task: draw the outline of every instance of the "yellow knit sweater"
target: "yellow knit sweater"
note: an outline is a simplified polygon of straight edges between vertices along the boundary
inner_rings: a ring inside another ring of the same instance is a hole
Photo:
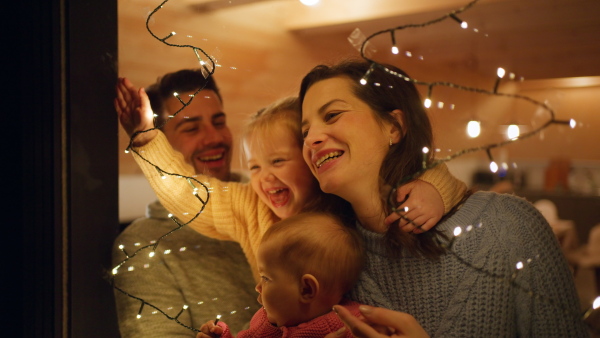
[[[209,200],[201,214],[187,225],[193,229],[207,236],[223,240],[233,240],[240,244],[253,271],[255,278],[259,279],[256,263],[256,255],[262,234],[279,219],[259,198],[248,183],[226,182],[204,175],[196,175],[192,166],[186,163],[182,155],[173,149],[163,133],[159,132],[153,140],[144,146],[135,149],[147,160],[133,156],[142,170],[163,206],[168,210],[182,223],[187,223],[202,210],[202,204],[193,194],[193,188],[185,177],[192,177],[209,187],[209,196],[200,184],[192,180],[193,185],[197,188],[198,197],[204,201]],[[463,196],[467,186],[449,173],[446,165],[439,165],[421,175],[420,179],[433,184],[440,193],[444,202],[445,212],[449,211]],[[165,172],[178,175],[159,175],[155,165]]]

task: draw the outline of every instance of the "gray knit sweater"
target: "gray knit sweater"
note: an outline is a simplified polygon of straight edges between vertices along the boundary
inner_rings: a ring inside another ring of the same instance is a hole
[[[154,257],[148,257],[149,249],[137,255],[121,267],[114,280],[116,285],[132,295],[139,297],[158,307],[172,317],[176,316],[181,310],[183,305],[190,306],[177,318],[184,324],[197,329],[207,321],[215,318],[218,313],[228,322],[232,331],[237,332],[245,328],[254,314],[260,307],[254,287],[255,283],[249,265],[239,244],[231,241],[221,241],[206,237],[185,226],[163,239],[159,244]],[[141,319],[136,317],[142,303],[115,290],[115,296],[121,337],[142,337],[146,338],[159,337],[195,337],[197,333],[170,320],[150,306],[144,306]],[[176,227],[175,223],[167,217],[168,212],[158,201],[148,205],[148,218],[142,218],[135,221],[124,230],[115,241],[113,249],[113,263],[117,266],[125,257],[124,253],[117,247],[122,244],[129,256],[138,249],[149,244]]]
[[[574,337],[589,336],[584,323],[578,316],[580,306],[573,280],[565,259],[549,226],[539,212],[526,200],[512,195],[478,192],[471,196],[456,213],[436,227],[452,238],[455,227],[461,227],[464,232],[453,242],[452,251],[461,258],[476,267],[469,267],[452,254],[445,254],[438,262],[408,255],[399,259],[387,258],[383,235],[371,232],[358,226],[366,241],[368,265],[351,295],[352,299],[358,302],[406,312],[414,316],[432,337]],[[514,282],[533,292],[533,296],[508,283],[515,272],[517,262],[524,262],[524,268],[517,273]],[[472,231],[465,231],[469,225],[473,226]],[[492,277],[486,273],[503,277],[499,278]]]

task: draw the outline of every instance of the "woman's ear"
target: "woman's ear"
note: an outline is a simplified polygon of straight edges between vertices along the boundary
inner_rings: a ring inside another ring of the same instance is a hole
[[[391,124],[390,129],[390,139],[394,145],[395,144],[398,143],[404,136],[404,116],[403,112],[399,109],[396,109],[391,112],[390,111],[391,116],[395,118],[395,119],[398,123],[398,125],[394,124]],[[400,127],[397,126],[399,125]]]
[[[312,302],[316,298],[319,293],[320,288],[318,280],[311,274],[305,274],[301,277],[300,284],[300,298],[301,302],[308,303]]]

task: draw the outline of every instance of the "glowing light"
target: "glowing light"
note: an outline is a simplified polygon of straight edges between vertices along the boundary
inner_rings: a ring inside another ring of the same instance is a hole
[[[467,135],[472,138],[475,138],[479,136],[481,131],[480,124],[480,122],[478,121],[472,120],[468,122],[467,127]]]
[[[503,78],[506,72],[505,71],[503,68],[499,67],[497,70],[497,75],[499,78]]]
[[[426,108],[430,108],[432,104],[432,102],[430,98],[426,98],[424,101],[424,105]]]
[[[300,0],[301,3],[306,6],[313,6],[319,3],[321,1],[319,0]]]
[[[512,124],[508,126],[507,131],[507,135],[508,139],[514,140],[514,139],[518,138],[520,134],[520,130],[518,125]]]
[[[457,237],[460,235],[461,235],[462,231],[462,228],[458,227],[456,227],[453,232],[454,236]]]
[[[429,153],[429,148],[427,147],[423,147],[422,152],[425,154]]]
[[[136,318],[139,319],[142,317],[141,314],[137,314]]]
[[[399,50],[397,46],[393,45],[395,46],[392,46],[391,51],[392,53],[397,55],[398,53],[399,55]]]
[[[496,173],[498,170],[498,166],[496,162],[495,161],[491,161],[489,166],[490,170],[492,173]]]
[[[569,124],[572,129],[575,128],[576,124],[576,121],[574,119],[570,119]]]
[[[600,306],[600,296],[596,298],[593,303],[593,306],[592,306],[594,310],[599,308]]]
[[[524,265],[523,262],[519,262],[516,264],[516,268],[519,270],[523,269]]]
[[[117,247],[121,250],[125,249],[124,248],[124,244],[123,246],[122,244]]]
[[[112,274],[115,275],[118,273],[118,269],[116,268],[115,267],[112,271]]]
[[[367,84],[367,80],[365,78],[361,78],[360,80],[360,84],[362,85],[366,85]]]
[[[461,28],[465,29],[468,28],[468,23],[465,21],[464,21],[460,24]]]
[[[154,257],[155,253],[154,251],[153,251],[149,253],[149,257],[151,258]]]
[[[444,105],[444,102],[440,101],[437,103],[438,110],[439,109],[443,109]]]

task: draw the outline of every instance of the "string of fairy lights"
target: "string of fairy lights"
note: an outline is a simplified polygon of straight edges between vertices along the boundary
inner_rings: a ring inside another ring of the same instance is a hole
[[[547,104],[522,95],[498,92],[498,87],[505,74],[504,69],[499,68],[494,86],[491,90],[466,86],[450,82],[426,82],[400,74],[367,57],[370,40],[382,34],[391,34],[391,51],[394,55],[399,53],[395,35],[396,31],[412,28],[421,28],[450,19],[455,21],[463,28],[468,28],[468,23],[460,19],[458,15],[474,6],[480,0],[473,0],[464,6],[425,23],[403,25],[376,32],[365,38],[359,48],[360,56],[372,64],[360,82],[364,85],[369,84],[369,76],[376,68],[384,71],[393,76],[397,76],[418,86],[427,87],[427,95],[423,103],[426,108],[430,107],[434,87],[445,87],[480,94],[511,98],[528,102],[536,105],[548,113],[549,119],[537,128],[527,133],[514,135],[506,140],[481,146],[464,149],[445,157],[433,160],[429,155],[430,149],[423,147],[423,165],[421,170],[413,175],[404,178],[399,185],[421,175],[425,171],[445,162],[466,154],[480,151],[485,152],[490,163],[490,170],[494,172],[497,166],[492,156],[492,150],[533,136],[552,125],[567,125],[574,129],[576,121],[555,119],[555,112]],[[141,318],[145,307],[150,307],[170,320],[190,330],[198,332],[199,328],[194,328],[179,320],[180,315],[190,307],[186,304],[182,305],[180,310],[175,317],[148,301],[125,290],[116,283],[115,278],[126,263],[144,251],[149,250],[148,257],[153,257],[159,244],[162,240],[200,216],[209,200],[210,192],[209,187],[195,178],[165,171],[149,161],[133,147],[134,140],[138,135],[161,127],[188,106],[194,98],[205,87],[201,87],[185,102],[177,92],[173,94],[182,104],[181,108],[160,125],[150,129],[136,132],[131,136],[126,152],[131,152],[156,168],[158,174],[164,179],[171,176],[187,180],[194,196],[199,200],[201,207],[188,222],[183,222],[169,213],[169,217],[177,226],[150,244],[141,247],[129,254],[123,246],[118,247],[126,257],[112,269],[109,279],[114,289],[140,302],[137,318]],[[567,316],[571,316],[576,320],[586,321],[600,306],[600,297],[596,298],[590,308],[582,313],[574,313],[570,310],[562,309],[549,298],[534,293],[531,289],[519,284],[516,278],[536,257],[515,263],[515,272],[510,276],[500,276],[473,265],[454,253],[451,247],[462,234],[482,226],[480,224],[475,226],[457,227],[454,231],[454,235],[446,245],[448,253],[453,255],[462,263],[488,276],[518,289],[536,299],[554,305]],[[154,38],[171,47],[190,48],[197,59],[205,79],[213,75],[217,66],[216,59],[205,52],[202,48],[188,44],[177,44],[167,41],[177,33],[173,31],[163,37],[154,34],[149,24],[152,18],[169,0],[165,0],[147,15],[146,29]],[[390,193],[389,201],[394,206],[395,188]],[[204,190],[205,200],[199,196],[200,189]],[[585,322],[593,331],[598,329]]]

